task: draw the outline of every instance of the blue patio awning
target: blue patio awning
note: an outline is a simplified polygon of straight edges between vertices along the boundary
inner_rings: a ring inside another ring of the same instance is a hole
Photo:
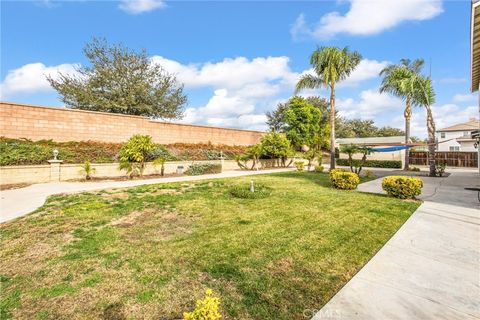
[[[377,148],[370,148],[370,151],[373,152],[390,152],[402,150],[414,147],[415,146],[391,146],[393,147]]]

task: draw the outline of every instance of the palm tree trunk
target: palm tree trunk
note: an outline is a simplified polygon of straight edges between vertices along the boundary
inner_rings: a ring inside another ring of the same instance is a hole
[[[411,106],[410,99],[407,99],[405,108],[404,112],[405,124],[405,144],[411,143],[410,142],[410,128],[411,110]],[[409,170],[409,148],[405,149],[405,159],[404,170]]]
[[[436,167],[435,154],[435,124],[433,118],[432,110],[431,110],[430,106],[426,106],[427,112],[427,117],[428,139],[428,143],[429,165],[429,176],[434,177],[436,174],[436,170],[435,165]]]
[[[333,85],[329,88],[331,88],[330,101],[330,145],[331,143],[330,150],[330,169],[335,169],[335,89]]]

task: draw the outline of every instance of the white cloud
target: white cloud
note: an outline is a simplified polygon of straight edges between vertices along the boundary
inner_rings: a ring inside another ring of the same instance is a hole
[[[401,1],[395,0],[376,0],[372,1],[360,0],[349,0],[350,4],[349,10],[343,15],[338,12],[330,12],[321,17],[315,26],[311,27],[307,25],[303,14],[299,16],[291,29],[292,37],[297,38],[304,36],[313,36],[314,38],[321,39],[331,38],[337,34],[343,33],[355,35],[368,35],[377,34],[383,31],[394,27],[405,21],[418,21],[427,20],[432,18],[443,12],[441,0],[405,0]]]
[[[204,86],[223,87],[238,89],[250,84],[279,80],[288,76],[292,73],[289,67],[289,58],[284,56],[278,57],[260,57],[250,60],[244,57],[238,57],[233,59],[227,58],[222,61],[214,63],[210,62],[202,64],[191,64],[183,65],[176,61],[159,56],[152,56],[152,61],[161,65],[166,71],[177,74],[178,79],[188,87],[200,87]]]
[[[229,96],[227,89],[219,89],[214,91],[214,95],[210,99],[206,105],[206,106],[199,109],[198,112],[200,112],[205,116],[218,116],[237,115],[241,115],[250,113],[254,111],[255,107],[253,104],[240,95]]]
[[[252,130],[258,130],[263,131],[267,129],[266,121],[267,119],[265,114],[245,114],[247,115],[242,115],[238,117],[218,118],[209,118],[207,122],[208,125],[216,126],[229,127],[234,127]]]
[[[77,64],[62,64],[54,66],[46,66],[42,63],[32,63],[21,66],[22,67],[9,71],[4,80],[0,86],[0,90],[2,99],[17,93],[28,93],[53,90],[46,79],[47,74],[51,76],[55,79],[60,73],[69,74],[74,74]]]
[[[368,89],[370,90],[365,90],[360,93],[360,99],[356,100],[351,98],[343,99],[337,99],[336,104],[340,116],[348,118],[375,119],[374,118],[382,113],[401,112],[403,106],[402,101],[389,95],[379,93],[378,90]]]
[[[216,62],[197,63],[183,64],[177,61],[154,55],[151,59],[153,63],[158,63],[167,71],[175,74],[180,82],[184,83],[187,89],[200,89],[212,90],[212,95],[206,104],[192,106],[185,111],[184,123],[192,123],[228,126],[253,129],[265,129],[265,117],[262,111],[275,107],[278,101],[292,95],[300,75],[312,71],[311,69],[300,72],[296,72],[290,69],[288,57],[258,57],[250,60],[244,57],[229,58]],[[64,64],[56,66],[46,66],[40,63],[34,63],[25,65],[9,72],[1,85],[2,95],[10,95],[52,90],[45,78],[45,74],[50,74],[55,77],[59,72],[70,74],[75,72],[74,64]],[[340,86],[355,86],[361,82],[377,76],[380,69],[388,63],[365,59],[360,64],[349,80],[343,82]],[[363,93],[364,100],[359,101],[347,100],[351,105],[358,104],[367,110],[366,104],[370,103],[374,99]],[[321,91],[317,90],[305,90],[302,95],[319,95]],[[370,116],[372,112],[365,110],[364,115]]]
[[[297,18],[292,26],[290,30],[291,35],[294,40],[298,40],[302,38],[304,36],[309,36],[307,37],[313,36],[312,32],[308,26],[306,22],[304,14],[302,12]]]
[[[185,84],[186,88],[199,88],[208,87],[214,89],[214,94],[205,105],[194,108],[188,108],[185,113],[185,117],[182,122],[191,123],[198,123],[253,129],[266,129],[265,123],[266,117],[258,111],[259,104],[275,106],[274,102],[279,94],[286,91],[291,94],[299,74],[290,70],[288,57],[261,57],[250,59],[244,57],[228,58],[221,61],[196,64],[184,64],[159,56],[153,56],[152,61],[159,64],[168,72],[176,74],[178,80]]]
[[[360,82],[371,79],[379,77],[379,74],[382,69],[386,67],[389,63],[388,61],[382,61],[380,62],[375,60],[363,59],[356,68],[347,79],[339,83],[339,87],[354,86],[358,85]]]
[[[122,10],[128,13],[134,14],[138,14],[164,8],[166,6],[164,0],[121,0],[119,7]]]
[[[454,96],[452,100],[454,103],[471,102],[479,100],[478,99],[478,97],[476,95],[472,94],[458,94]]]

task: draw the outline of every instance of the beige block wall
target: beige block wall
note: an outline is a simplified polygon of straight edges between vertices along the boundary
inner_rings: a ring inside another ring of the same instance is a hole
[[[156,121],[143,117],[69,109],[28,105],[4,102],[0,102],[0,136],[15,138],[27,138],[33,140],[50,139],[61,142],[68,141],[84,141],[88,140],[119,143],[127,141],[133,134],[146,134],[151,136],[156,143],[166,144],[177,143],[207,143],[233,145],[252,145],[258,142],[264,133],[257,131],[223,128]]]
[[[0,184],[3,185],[13,184],[32,183],[37,183],[50,182],[51,166],[49,165],[32,165],[30,166],[8,166],[0,167]]]
[[[6,166],[0,167],[0,185],[7,185],[18,184],[29,183],[27,184],[50,182],[52,180],[51,173],[51,165],[34,166]],[[97,170],[93,175],[94,177],[111,178],[125,176],[125,172],[118,169],[119,163],[110,163],[106,164],[91,164]],[[60,181],[79,180],[84,179],[84,175],[81,164],[60,164]],[[169,174],[176,173],[177,166],[182,165],[186,171],[192,163],[220,163],[220,159],[216,161],[183,161],[167,162],[165,165],[165,174]],[[239,169],[236,161],[230,160],[225,160],[222,167],[223,171],[235,170]],[[160,166],[154,166],[150,163],[147,163],[144,173],[145,175],[160,174]]]

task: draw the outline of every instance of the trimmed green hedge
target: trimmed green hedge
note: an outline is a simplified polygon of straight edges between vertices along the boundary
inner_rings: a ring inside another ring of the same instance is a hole
[[[364,167],[386,168],[397,168],[401,169],[402,167],[402,163],[401,161],[391,160],[366,160]],[[342,166],[349,166],[349,164],[348,159],[337,159],[335,164]],[[353,161],[353,165],[358,167],[360,164],[361,160],[354,159]]]

